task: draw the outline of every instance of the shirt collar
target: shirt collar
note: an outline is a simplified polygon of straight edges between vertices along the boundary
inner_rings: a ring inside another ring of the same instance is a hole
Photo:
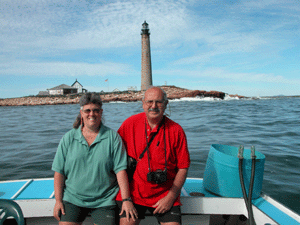
[[[150,130],[151,130],[151,134],[152,133],[156,133],[158,130],[158,128],[160,124],[156,125],[152,130],[151,129],[151,128],[148,122],[146,115],[146,113],[144,113],[144,119],[147,126],[147,130]],[[162,122],[164,119],[161,121]],[[164,115],[163,117],[165,117]]]
[[[100,141],[105,139],[108,138],[108,127],[106,127],[101,121],[100,129],[98,134],[94,142],[95,143],[100,142]],[[81,124],[80,127],[77,129],[76,129],[74,137],[76,139],[82,143],[86,143],[86,141],[82,133],[81,128]]]

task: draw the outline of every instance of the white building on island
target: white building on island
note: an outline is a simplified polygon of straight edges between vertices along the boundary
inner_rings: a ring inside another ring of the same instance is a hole
[[[87,90],[83,88],[83,87],[77,80],[76,78],[76,80],[71,86],[71,87],[76,88],[77,88],[78,92],[77,90],[77,93],[86,93],[87,91]]]
[[[49,95],[59,95],[74,94],[78,93],[77,90],[78,92],[77,88],[72,87],[65,84],[62,84],[60,85],[50,89],[48,89],[47,88]]]
[[[62,84],[58,86],[54,87],[50,89],[47,89],[47,91],[40,91],[38,95],[40,96],[53,95],[60,95],[73,94],[86,93],[88,92],[86,88],[85,90],[82,85],[76,80],[71,86],[64,84]]]

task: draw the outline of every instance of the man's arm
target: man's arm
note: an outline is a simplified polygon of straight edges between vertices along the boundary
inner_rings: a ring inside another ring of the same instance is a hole
[[[152,206],[156,208],[153,213],[155,214],[158,213],[164,213],[168,211],[172,207],[174,202],[179,195],[180,195],[181,189],[183,186],[185,182],[187,175],[188,169],[179,169],[176,175],[172,186],[168,193],[165,197],[161,199],[154,205]]]

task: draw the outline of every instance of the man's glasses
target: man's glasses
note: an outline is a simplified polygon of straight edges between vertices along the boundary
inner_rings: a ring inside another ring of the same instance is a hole
[[[91,111],[96,114],[99,114],[101,111],[101,109],[97,108],[95,109],[86,109],[82,110],[84,113],[89,114],[91,113]]]
[[[147,106],[152,106],[154,102],[156,104],[158,105],[156,106],[162,106],[163,105],[165,101],[163,100],[157,100],[159,101],[151,100],[146,100],[148,101],[144,101]]]

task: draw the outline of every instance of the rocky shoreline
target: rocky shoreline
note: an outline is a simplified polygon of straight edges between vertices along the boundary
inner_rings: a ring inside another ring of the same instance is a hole
[[[22,106],[45,105],[71,104],[78,104],[81,94],[77,94],[75,95],[51,96],[33,96],[17,98],[0,99],[0,106]],[[160,87],[167,92],[168,99],[179,99],[185,97],[212,97],[222,99],[225,97],[225,92],[211,91],[190,90],[173,86],[162,86]],[[145,91],[123,91],[125,92],[111,93],[100,93],[103,102],[113,102],[117,101],[130,102],[141,101]],[[246,98],[243,96],[234,95],[235,97]]]

